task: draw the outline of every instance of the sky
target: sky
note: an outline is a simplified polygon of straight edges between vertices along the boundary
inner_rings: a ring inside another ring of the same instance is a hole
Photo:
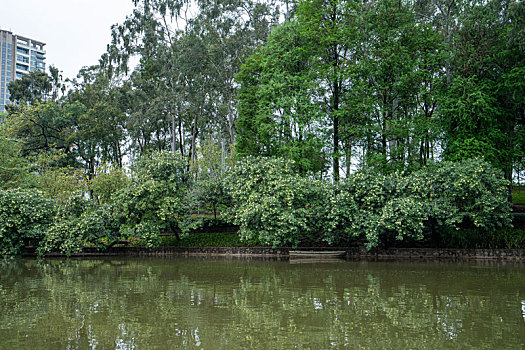
[[[12,31],[13,33],[46,43],[46,67],[53,65],[63,71],[64,78],[74,78],[82,67],[97,64],[100,57],[105,51],[111,39],[111,25],[123,22],[126,16],[132,13],[133,7],[132,0],[0,0],[0,29]]]

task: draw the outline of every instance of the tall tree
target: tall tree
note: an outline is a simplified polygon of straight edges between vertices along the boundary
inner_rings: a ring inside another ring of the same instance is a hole
[[[241,85],[239,96],[239,117],[236,125],[238,130],[236,150],[240,156],[255,155],[283,157],[294,160],[298,171],[312,171],[316,172],[325,170],[326,156],[324,148],[325,121],[318,112],[318,108],[312,103],[311,98],[315,93],[312,82],[310,64],[311,56],[307,48],[309,44],[306,37],[299,32],[299,24],[295,19],[273,29],[267,43],[248,59],[242,70],[237,76],[237,80]]]
[[[288,149],[292,158],[308,164],[301,170],[319,170],[324,168],[323,153],[328,152],[332,161],[332,175],[335,181],[339,180],[341,151],[340,144],[340,125],[347,116],[343,97],[350,88],[350,77],[354,62],[353,52],[356,29],[357,12],[354,3],[342,1],[328,1],[315,0],[299,2],[296,9],[297,17],[275,29],[266,46],[250,59],[243,74],[238,77],[242,85],[240,106],[241,116],[238,124],[244,134],[239,136],[241,151],[253,154],[273,155],[272,148],[279,148],[278,154]],[[331,139],[330,143],[318,142],[324,138]],[[252,140],[250,134],[259,134]],[[250,68],[252,73],[245,74]],[[253,100],[261,97],[260,101]],[[250,96],[253,91],[256,95]]]
[[[247,52],[264,40],[274,17],[275,9],[271,3],[233,1],[219,2],[198,1],[136,0],[134,13],[123,23],[113,28],[113,42],[109,49],[110,63],[125,69],[129,55],[140,55],[140,65],[132,77],[139,99],[132,116],[134,131],[130,133],[142,152],[149,147],[168,148],[179,152],[194,162],[197,156],[198,142],[212,133],[217,140],[225,140],[228,146],[233,140],[236,112],[234,100],[237,88],[233,78]]]
[[[50,77],[46,73],[36,70],[24,75],[20,78],[12,81],[7,85],[10,92],[12,101],[16,103],[21,103],[22,101],[30,104],[39,101],[46,100],[51,94],[53,87]]]
[[[453,79],[445,94],[442,105],[443,123],[445,134],[445,154],[447,158],[456,159],[475,157],[483,157],[499,168],[504,170],[506,179],[512,180],[513,165],[522,141],[519,136],[524,120],[523,85],[524,70],[523,62],[525,58],[521,38],[515,34],[523,31],[523,3],[516,1],[493,0],[488,2],[475,2],[469,6],[460,18],[462,25],[455,38],[455,47],[453,63]]]

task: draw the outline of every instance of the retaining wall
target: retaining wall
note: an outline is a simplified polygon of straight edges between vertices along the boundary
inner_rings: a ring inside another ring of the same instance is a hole
[[[333,247],[327,248],[313,247],[311,248],[301,248],[300,250],[320,250],[324,251],[331,250],[346,251],[346,258],[351,259],[361,258],[368,259],[480,259],[503,260],[525,260],[525,249],[452,249],[430,248],[403,248],[375,249],[368,251],[363,247]],[[205,256],[253,256],[286,258],[289,254],[290,248],[250,247],[159,247],[150,249],[139,247],[113,247],[107,250],[99,250],[95,248],[85,248],[82,253],[73,254],[72,257],[109,256],[159,256],[182,255]],[[36,256],[34,249],[26,248],[23,256]],[[47,257],[64,257],[62,253],[48,253]]]

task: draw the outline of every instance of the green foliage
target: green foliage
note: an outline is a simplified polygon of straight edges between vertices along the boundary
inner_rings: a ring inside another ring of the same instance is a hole
[[[337,203],[337,208],[333,209],[329,216],[331,222],[329,233],[337,235],[339,229],[352,236],[365,238],[368,248],[376,247],[381,243],[387,243],[393,238],[400,240],[406,239],[419,240],[432,236],[438,228],[442,230],[458,230],[463,227],[473,226],[488,233],[511,225],[510,206],[506,199],[508,184],[500,172],[482,160],[469,160],[461,162],[442,162],[430,165],[411,174],[395,173],[386,176],[371,172],[360,172],[355,174],[340,185],[330,202]]]
[[[265,46],[260,48],[248,59],[236,77],[241,86],[239,93],[239,116],[236,122],[237,131],[236,150],[239,156],[270,156],[287,158],[294,161],[294,167],[301,172],[317,172],[325,169],[326,159],[322,145],[324,129],[318,107],[310,103],[313,86],[311,79],[312,72],[308,70],[310,57],[308,55],[309,43],[305,35],[301,34],[297,21],[292,21],[275,28],[271,33]]]
[[[356,237],[363,237],[366,241],[366,247],[372,248],[393,238],[400,240],[407,239],[422,240],[424,224],[428,219],[428,203],[416,195],[404,190],[404,185],[411,180],[406,179],[399,173],[384,175],[370,171],[356,173],[337,186],[330,200],[333,206],[329,216],[330,225],[327,231],[330,235],[329,241],[335,240],[331,236],[340,237],[344,234]]]
[[[225,187],[225,178],[227,170],[233,163],[234,158],[232,153],[226,155],[217,144],[208,141],[200,147],[200,157],[195,160],[191,168],[191,170],[196,180],[192,183],[186,194],[186,201],[188,206],[188,210],[194,214],[212,214],[215,219],[217,215],[225,212],[231,203],[231,199],[229,194]],[[195,228],[203,226],[202,217],[201,215],[194,224]],[[195,218],[192,216],[187,218],[195,221]]]
[[[433,207],[431,214],[441,225],[458,227],[461,223],[490,231],[511,225],[510,204],[507,199],[509,182],[503,178],[501,170],[495,169],[487,162],[477,159],[473,159],[460,162],[442,162],[434,164],[415,173],[411,178],[408,187],[412,193],[419,193],[423,198],[431,201]]]
[[[58,202],[62,203],[68,200],[75,193],[86,190],[86,185],[83,172],[79,169],[72,167],[68,165],[68,155],[62,151],[50,150],[28,158],[32,164],[27,168],[31,171],[26,175],[22,185],[23,187],[39,189]]]
[[[187,212],[187,208],[184,198],[186,189],[189,183],[189,179],[186,171],[187,167],[185,161],[171,152],[155,152],[140,159],[134,170],[134,175],[130,184],[116,193],[113,200],[120,216],[123,226],[128,234],[147,240],[151,246],[158,244],[158,234],[162,231],[174,231],[182,226],[185,222],[183,219]]]
[[[24,74],[21,78],[13,80],[8,84],[12,102],[25,102],[30,104],[36,101],[41,101],[50,96],[53,86],[51,79],[46,73],[36,70],[37,71],[32,71],[28,74]]]
[[[500,111],[497,107],[493,87],[473,77],[469,78],[458,77],[452,83],[448,90],[448,95],[442,102],[441,111],[448,117],[443,119],[444,128],[449,134],[447,140],[446,157],[452,160],[458,160],[474,158],[483,158],[502,168],[502,162],[508,159],[508,155],[503,153],[503,149],[497,146],[504,142],[506,137],[502,130],[496,126]]]
[[[523,119],[525,88],[523,77],[525,51],[522,45],[522,34],[517,34],[523,27],[523,3],[518,1],[493,0],[486,2],[466,3],[465,7],[458,19],[461,24],[454,36],[455,48],[452,63],[455,75],[444,91],[441,100],[442,119],[445,136],[445,154],[448,159],[464,159],[475,156],[484,158],[494,166],[504,170],[506,179],[512,180],[513,164],[523,162]]]
[[[129,184],[129,179],[126,174],[125,170],[114,165],[106,164],[98,168],[95,175],[89,182],[88,186],[94,198],[101,204],[108,204],[112,203],[115,194]]]
[[[19,185],[24,179],[27,173],[27,161],[21,155],[21,147],[20,143],[11,138],[6,134],[4,125],[0,117],[0,189],[15,187]]]
[[[120,234],[118,218],[114,211],[114,208],[107,206],[97,206],[91,201],[75,194],[59,206],[57,214],[45,234],[37,250],[39,255],[44,255],[51,251],[60,251],[68,256],[74,253],[80,252],[84,246],[88,245],[104,248],[120,239]]]
[[[408,240],[412,242],[436,238],[437,230],[456,230],[470,226],[483,230],[488,234],[511,224],[510,206],[506,199],[508,184],[500,172],[481,160],[470,160],[457,163],[445,162],[434,164],[410,174],[396,172],[386,176],[372,171],[358,172],[341,183],[332,185],[296,174],[290,161],[279,159],[263,159],[247,158],[239,163],[232,171],[228,183],[234,202],[233,214],[234,222],[240,226],[240,234],[242,239],[257,239],[263,244],[296,246],[302,242],[322,240],[329,244],[337,244],[349,237],[364,239],[368,248],[391,244],[392,240]]]
[[[439,233],[472,226],[488,233],[509,224],[505,184],[490,166],[473,158],[481,158],[503,172],[508,181],[525,166],[525,78],[524,2],[512,0],[469,1],[382,1],[298,0],[281,16],[279,3],[137,0],[132,14],[120,25],[113,26],[112,44],[96,66],[81,69],[66,97],[59,70],[51,67],[51,77],[36,71],[10,83],[11,97],[16,100],[0,118],[0,188],[39,189],[61,206],[68,203],[72,194],[89,193],[94,201],[77,214],[57,217],[55,233],[50,232],[42,251],[57,249],[70,253],[87,244],[112,243],[109,226],[121,235],[143,238],[151,247],[159,243],[159,231],[188,232],[204,227],[206,215],[228,220],[227,212],[233,200],[233,220],[241,226],[241,237],[275,245],[323,241],[331,245],[353,238],[365,239],[369,247],[400,240],[437,242],[445,237]],[[236,156],[282,157],[288,161],[247,159],[230,171]],[[122,165],[126,157],[139,159],[129,179]],[[138,53],[141,64],[128,76],[127,60]],[[339,185],[316,180],[331,176],[336,183],[344,174],[347,179]],[[184,28],[172,27],[183,22]]]
[[[67,151],[74,149],[74,145],[66,141],[68,130],[71,126],[72,112],[57,103],[51,102],[36,102],[30,105],[18,105],[10,112],[5,120],[7,133],[11,138],[21,142],[22,148],[22,153],[25,157],[29,155],[34,156],[42,152],[48,152],[52,150],[58,150]],[[69,165],[75,165],[74,155],[70,154]]]
[[[19,189],[10,189],[0,191],[0,256],[4,257],[19,254],[22,247],[29,242],[38,242],[44,237],[45,233],[53,219],[55,211],[54,202],[41,192],[36,190],[26,191]]]
[[[239,233],[243,240],[258,240],[263,244],[276,246],[289,244],[294,247],[306,239],[313,239],[323,228],[323,213],[326,207],[324,195],[326,186],[323,182],[302,177],[293,171],[293,162],[275,158],[254,158],[248,157],[239,162],[232,170],[228,179],[228,188],[234,201],[233,216],[233,222],[241,227]]]

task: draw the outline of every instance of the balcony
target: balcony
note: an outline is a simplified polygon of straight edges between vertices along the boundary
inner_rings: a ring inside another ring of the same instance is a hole
[[[29,49],[30,47],[28,43],[21,41],[17,40],[16,43],[17,46],[22,47]]]

